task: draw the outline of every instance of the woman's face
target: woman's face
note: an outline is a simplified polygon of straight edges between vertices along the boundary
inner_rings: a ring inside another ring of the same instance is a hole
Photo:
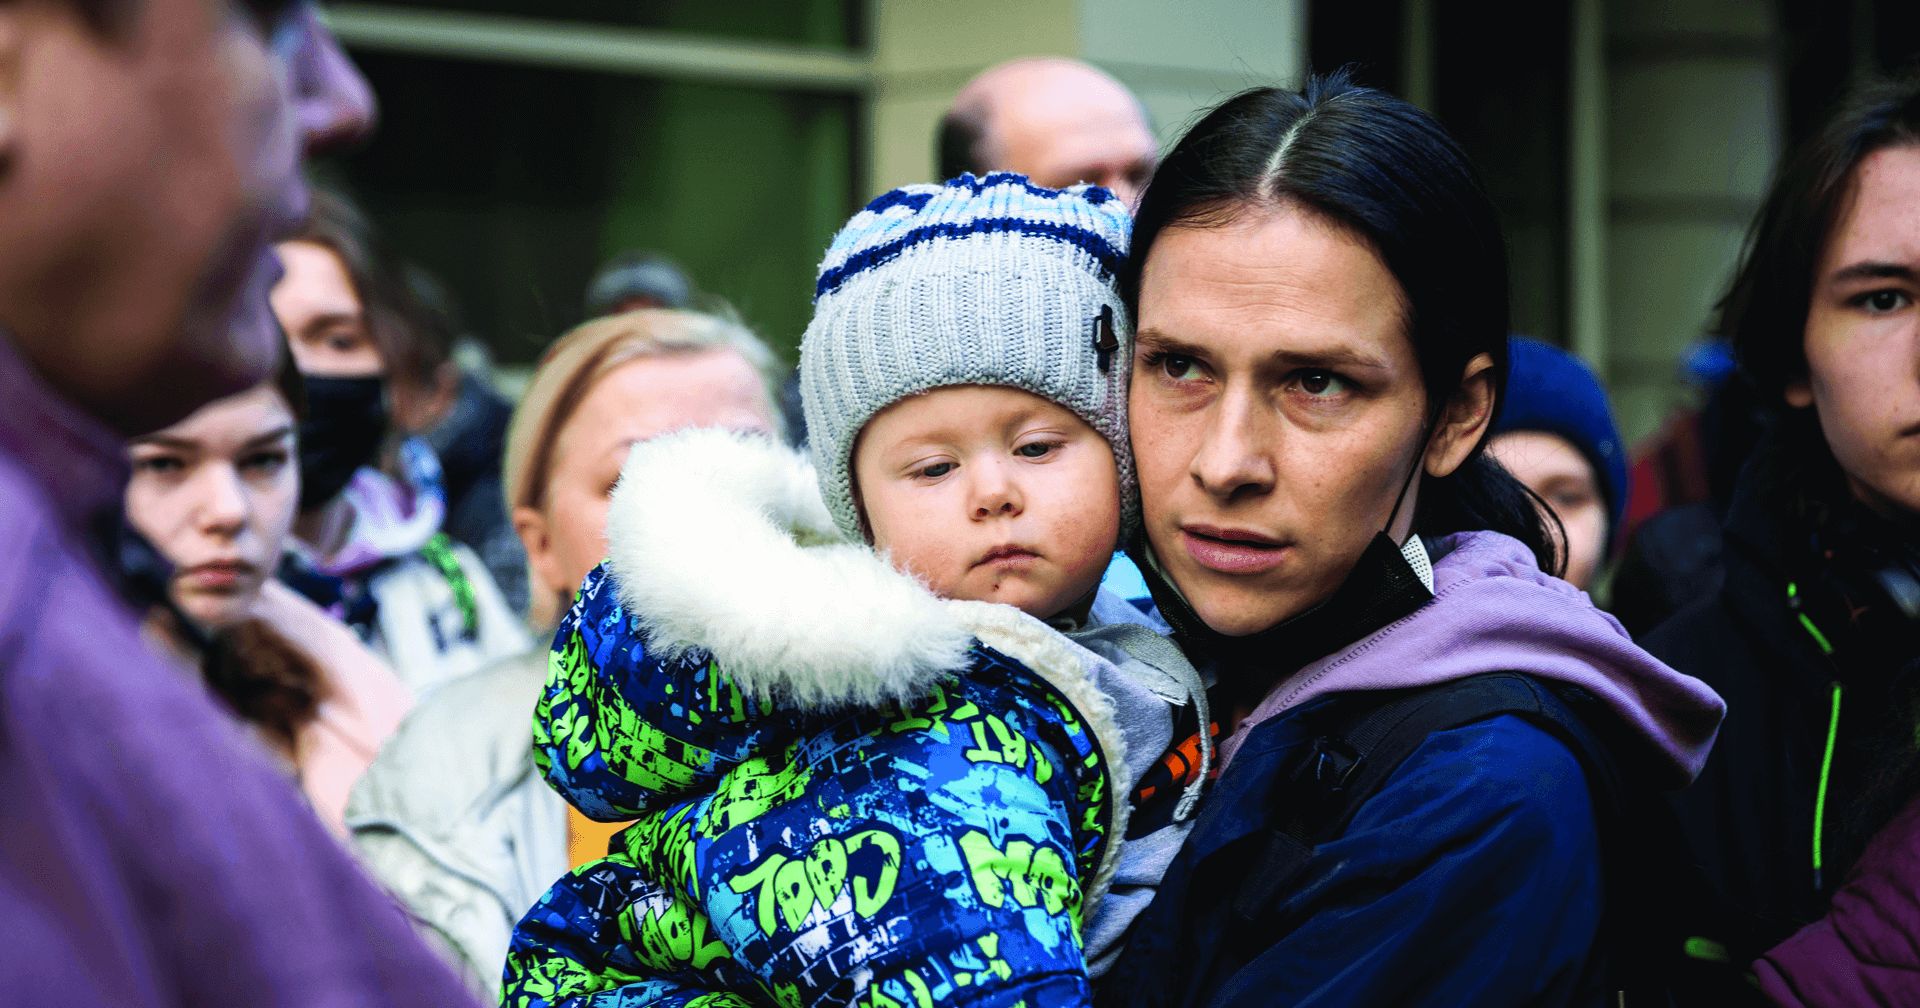
[[[1287,205],[1249,210],[1224,228],[1168,228],[1154,240],[1142,273],[1136,353],[1130,393],[1131,430],[1149,542],[1164,568],[1200,617],[1215,631],[1235,636],[1260,632],[1326,598],[1341,584],[1372,537],[1385,528],[1396,496],[1419,460],[1427,400],[1413,346],[1405,333],[1401,288],[1369,242],[1309,212]],[[1484,410],[1457,423],[1451,410],[1426,455],[1426,471],[1443,476],[1463,461],[1486,418]],[[1411,527],[1417,481],[1391,532],[1398,543]]]
[[[1558,435],[1542,431],[1514,430],[1491,439],[1487,451],[1517,479],[1541,497],[1553,511],[1565,533],[1566,582],[1586,591],[1605,554],[1608,513],[1595,471],[1587,459],[1572,443]]]
[[[304,374],[323,377],[368,377],[383,374],[384,366],[363,305],[339,256],[325,245],[307,241],[287,241],[275,247],[286,272],[271,291],[270,302],[285,332],[298,369]]]
[[[1786,402],[1797,408],[1814,407],[1830,449],[1846,474],[1852,495],[1885,517],[1909,521],[1920,514],[1920,288],[1920,145],[1879,150],[1863,159],[1856,173],[1853,194],[1818,265],[1803,339],[1809,374],[1785,387]]]
[[[298,468],[295,464],[295,420],[278,391],[269,384],[209,404],[175,425],[129,442],[132,473],[125,498],[129,523],[177,567],[170,591],[175,602],[194,621],[217,630],[247,617],[265,581],[277,567],[299,498]]]
[[[537,579],[550,594],[570,596],[606,555],[605,527],[609,498],[632,444],[681,428],[707,426],[773,434],[772,406],[760,374],[738,353],[720,350],[687,355],[637,358],[613,368],[596,383],[558,433],[551,451],[544,511],[516,507],[515,520]]]

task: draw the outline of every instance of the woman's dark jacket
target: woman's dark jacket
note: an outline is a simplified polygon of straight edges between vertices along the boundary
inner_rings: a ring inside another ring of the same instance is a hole
[[[1481,532],[1447,537],[1434,543],[1434,600],[1282,680],[1251,717],[1279,709],[1222,747],[1232,757],[1150,908],[1135,922],[1133,941],[1100,990],[1100,1003],[1117,1005],[1542,1005],[1590,1002],[1599,994],[1603,878],[1596,812],[1582,762],[1559,738],[1524,718],[1505,714],[1430,735],[1363,805],[1342,834],[1316,848],[1297,882],[1254,927],[1239,922],[1228,906],[1270,831],[1287,823],[1289,773],[1318,732],[1318,713],[1360,691],[1430,687],[1489,672],[1508,671],[1579,688],[1599,698],[1631,737],[1641,787],[1678,788],[1698,769],[1721,712],[1717,697],[1650,658],[1579,591],[1539,572],[1526,548],[1508,537]]]
[[[1861,562],[1863,544],[1894,545],[1898,534],[1843,502],[1824,520],[1797,501],[1810,476],[1799,458],[1809,452],[1788,432],[1769,434],[1742,471],[1723,527],[1725,578],[1721,591],[1680,611],[1644,638],[1648,650],[1675,668],[1704,680],[1726,699],[1729,713],[1698,782],[1673,798],[1695,856],[1718,893],[1749,926],[1750,934],[1728,934],[1737,959],[1747,958],[1826,912],[1829,896],[1843,881],[1866,838],[1859,836],[1857,806],[1901,723],[1894,685],[1902,668],[1920,655],[1920,625],[1909,624],[1870,589],[1872,562]],[[1814,839],[1817,812],[1821,825],[1820,873],[1816,882]],[[1827,768],[1824,810],[1819,807],[1823,765]]]

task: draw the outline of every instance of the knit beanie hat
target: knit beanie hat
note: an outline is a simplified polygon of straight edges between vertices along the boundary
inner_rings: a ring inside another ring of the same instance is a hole
[[[1626,456],[1605,390],[1591,370],[1577,358],[1555,346],[1525,337],[1509,337],[1509,370],[1503,408],[1493,430],[1494,435],[1515,431],[1538,431],[1558,435],[1574,446],[1593,468],[1608,510],[1608,544],[1621,528],[1627,502],[1628,472]]]
[[[878,411],[907,396],[947,385],[978,384],[1020,388],[1068,408],[1106,438],[1118,463],[1123,537],[1138,525],[1138,493],[1127,432],[1126,381],[1131,359],[1133,330],[1114,282],[1127,250],[1131,219],[1123,203],[1105,189],[1085,184],[1058,191],[1034,186],[1018,173],[994,173],[894,189],[865,206],[834,238],[818,271],[813,315],[800,348],[800,384],[811,452],[827,506],[841,532],[857,541],[863,534],[852,487],[851,454],[857,434]]]

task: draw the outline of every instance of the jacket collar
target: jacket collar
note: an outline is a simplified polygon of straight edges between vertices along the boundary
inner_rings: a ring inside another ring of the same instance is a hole
[[[112,523],[102,512],[119,513],[129,468],[123,438],[50,388],[20,351],[12,335],[0,329],[0,401],[6,404],[0,415],[0,454],[5,454],[36,479],[62,523],[76,536],[92,536],[101,523]]]
[[[1433,599],[1432,571],[1425,548],[1418,536],[1410,537],[1407,544],[1397,548],[1385,534],[1379,532],[1363,552],[1345,581],[1324,601],[1264,631],[1242,637],[1230,637],[1208,628],[1173,584],[1142,537],[1129,552],[1145,579],[1159,612],[1185,644],[1230,669],[1243,670],[1242,674],[1264,686],[1305,664],[1331,654],[1412,613]]]

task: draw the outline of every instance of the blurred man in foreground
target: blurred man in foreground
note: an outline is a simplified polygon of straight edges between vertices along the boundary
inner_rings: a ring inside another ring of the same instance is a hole
[[[63,1005],[467,1005],[466,996],[297,796],[204,692],[146,652],[129,599],[162,600],[169,569],[119,525],[126,466],[123,438],[168,426],[207,402],[259,383],[273,369],[280,348],[266,296],[279,271],[270,244],[304,214],[303,153],[365,132],[373,112],[367,88],[305,3],[220,0],[25,0],[0,6],[0,400],[0,754],[0,991]]]
[[[938,138],[939,172],[943,180],[970,171],[978,176],[997,169],[1025,174],[1036,184],[1057,189],[1085,181],[1108,188],[1132,208],[1157,165],[1157,148],[1142,105],[1117,79],[1085,63],[1065,58],[1047,57],[1014,60],[983,71],[963,88],[940,123]]]

